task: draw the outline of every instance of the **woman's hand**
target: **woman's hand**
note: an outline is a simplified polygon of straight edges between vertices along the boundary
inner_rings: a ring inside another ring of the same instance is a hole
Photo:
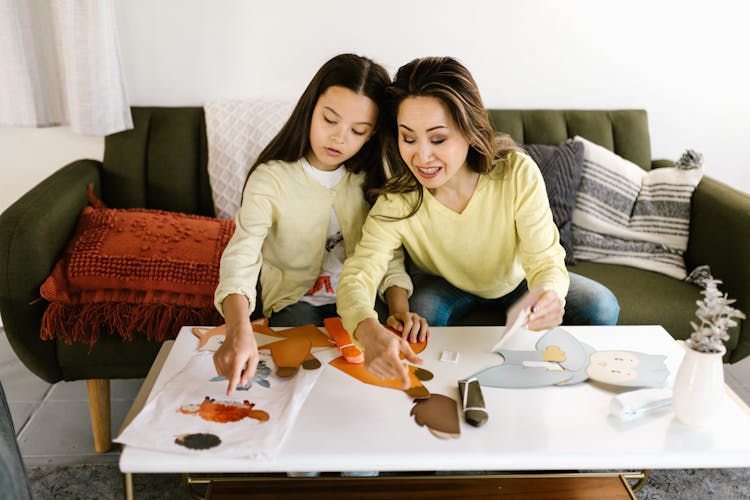
[[[405,311],[407,312],[399,312],[391,314],[387,319],[386,325],[396,331],[400,333],[401,337],[411,343],[419,342],[423,342],[427,340],[429,336],[429,326],[425,318],[413,312]]]
[[[355,336],[363,346],[365,350],[365,368],[377,377],[384,379],[399,379],[403,384],[404,389],[408,389],[410,385],[409,370],[401,360],[399,355],[403,354],[407,361],[417,364],[421,364],[423,360],[414,353],[405,339],[389,331],[379,323],[376,319],[368,318],[359,323],[354,333]]]
[[[564,313],[564,308],[565,302],[563,298],[560,298],[556,292],[552,290],[545,290],[532,305],[529,316],[527,327],[533,330],[549,329],[562,324]]]

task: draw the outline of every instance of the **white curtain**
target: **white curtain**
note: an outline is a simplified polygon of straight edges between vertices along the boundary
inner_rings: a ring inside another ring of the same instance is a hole
[[[88,135],[106,135],[133,127],[122,74],[113,0],[0,0],[0,126],[21,127],[41,127],[68,125],[77,133]]]

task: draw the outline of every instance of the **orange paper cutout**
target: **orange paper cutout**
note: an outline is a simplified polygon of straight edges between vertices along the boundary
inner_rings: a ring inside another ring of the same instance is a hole
[[[332,366],[365,383],[372,385],[403,390],[412,398],[421,399],[430,397],[430,391],[421,383],[420,378],[424,379],[425,374],[429,374],[429,379],[433,375],[428,371],[418,367],[410,365],[408,366],[410,383],[409,388],[404,390],[400,379],[382,379],[375,376],[364,367],[364,364],[355,364],[347,362],[343,357],[339,357],[328,363]]]
[[[416,366],[408,365],[410,382],[409,388],[405,390],[399,379],[391,379],[387,380],[376,377],[365,368],[363,363],[354,363],[348,362],[343,356],[333,360],[328,364],[367,384],[403,390],[412,398],[417,399],[424,399],[430,397],[430,391],[419,381],[425,381],[433,378],[433,374],[427,370]],[[421,353],[427,347],[427,340],[422,342],[408,343],[415,354]],[[393,333],[400,336],[400,333],[390,328],[387,329]],[[404,358],[403,354],[400,354],[400,359]],[[342,324],[342,330],[345,331]]]
[[[311,347],[332,347],[332,341],[312,324],[276,331],[268,327],[268,319],[264,317],[252,321],[251,324],[254,332],[279,339],[259,346],[258,350],[269,350],[277,365],[276,375],[283,378],[288,378],[297,373],[300,365],[307,370],[312,370],[321,367],[321,362],[311,353]],[[226,335],[226,324],[213,328],[193,328],[192,332],[199,340],[198,350],[217,350],[223,342]],[[291,344],[286,342],[292,340]]]
[[[310,370],[319,368],[322,364],[311,352],[311,347],[332,347],[332,342],[313,324],[276,331],[267,326],[267,318],[262,318],[265,322],[258,325],[258,332],[280,338],[280,340],[259,346],[259,350],[269,349],[277,365],[276,375],[282,378],[288,378],[297,373],[300,365],[305,369]],[[257,324],[253,322],[253,329]],[[280,364],[279,359],[284,360]]]
[[[280,338],[291,338],[300,337],[308,339],[311,343],[311,347],[324,347],[329,348],[334,345],[329,338],[313,324],[301,326],[275,331],[267,327],[264,329],[255,330],[261,333]],[[268,348],[272,343],[259,346],[259,349]],[[255,329],[255,322],[252,327]]]
[[[364,363],[364,355],[360,349],[355,346],[349,333],[344,327],[340,317],[324,318],[324,325],[330,337],[335,343],[344,359],[350,363]]]

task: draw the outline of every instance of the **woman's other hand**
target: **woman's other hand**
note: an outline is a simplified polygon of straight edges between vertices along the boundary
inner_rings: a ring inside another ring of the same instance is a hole
[[[365,368],[377,377],[384,379],[397,379],[401,381],[405,390],[410,386],[409,370],[400,358],[401,353],[407,361],[417,364],[421,364],[423,360],[414,353],[405,339],[389,331],[375,319],[369,318],[359,323],[354,333],[358,341],[363,345],[365,352]]]
[[[560,298],[556,292],[552,290],[544,290],[539,295],[537,299],[531,305],[530,312],[527,324],[527,328],[534,330],[540,330],[553,328],[561,324],[563,320],[565,300]]]

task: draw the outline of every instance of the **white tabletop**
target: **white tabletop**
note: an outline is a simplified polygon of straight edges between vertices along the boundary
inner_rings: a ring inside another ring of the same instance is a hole
[[[120,471],[135,473],[174,472],[251,472],[373,470],[387,471],[488,470],[509,471],[530,470],[750,467],[750,412],[728,387],[715,425],[705,428],[691,428],[678,422],[669,408],[627,423],[609,415],[609,404],[616,391],[592,383],[529,389],[481,388],[490,417],[485,425],[476,429],[461,419],[461,438],[445,440],[436,438],[409,416],[413,402],[404,392],[363,384],[326,363],[338,355],[335,349],[325,349],[316,353],[324,368],[277,457],[272,462],[219,458],[208,453],[202,456],[161,453],[125,445],[120,460]],[[502,327],[453,327],[432,329],[429,345],[421,355],[425,367],[436,376],[424,384],[431,391],[458,399],[457,381],[499,362],[498,355],[488,352],[502,333]],[[622,349],[667,355],[670,387],[684,351],[661,326],[620,326],[616,327],[563,327],[582,341],[599,350]],[[187,326],[181,330],[150,394],[149,400],[182,368],[198,344]],[[505,348],[531,350],[540,334],[522,333]],[[461,353],[458,364],[448,364],[438,360],[443,349]]]

